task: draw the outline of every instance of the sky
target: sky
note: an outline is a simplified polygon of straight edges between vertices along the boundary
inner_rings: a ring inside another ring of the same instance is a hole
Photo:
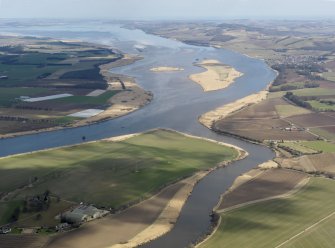
[[[335,18],[335,0],[0,0],[0,18],[71,18],[90,19],[94,18],[109,19],[131,19],[148,20],[153,19],[157,20],[174,19],[182,20],[187,19],[206,19],[210,20],[223,19],[255,18],[262,19],[304,19]]]

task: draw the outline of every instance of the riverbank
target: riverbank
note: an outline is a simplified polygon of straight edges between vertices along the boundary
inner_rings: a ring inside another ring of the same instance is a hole
[[[177,183],[181,185],[181,187],[173,197],[167,204],[158,217],[154,222],[134,237],[130,239],[127,243],[114,245],[110,248],[128,248],[137,247],[145,243],[147,243],[169,232],[174,226],[184,205],[188,198],[191,194],[195,185],[210,172],[206,171],[203,171],[197,173],[191,177],[183,180]]]
[[[212,129],[214,123],[219,120],[224,118],[233,113],[243,109],[253,104],[259,103],[260,102],[266,99],[269,92],[265,90],[264,90],[257,93],[247,96],[232,103],[227,104],[212,111],[210,111],[204,114],[199,117],[199,122],[209,129]]]
[[[205,92],[210,91],[220,90],[226,88],[230,85],[235,82],[235,80],[244,74],[240,72],[234,68],[230,66],[222,64],[219,60],[205,60],[194,65],[204,68],[206,71],[201,73],[193,74],[189,76],[190,80],[191,80],[197,83],[202,87]]]

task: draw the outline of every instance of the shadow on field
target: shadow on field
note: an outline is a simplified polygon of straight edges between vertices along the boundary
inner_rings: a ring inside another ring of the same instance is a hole
[[[263,230],[273,229],[274,227],[261,222],[261,220],[258,222],[252,221],[241,217],[223,216],[223,223],[222,227],[224,228],[224,232],[230,232],[234,233],[243,231],[244,230],[256,229]]]

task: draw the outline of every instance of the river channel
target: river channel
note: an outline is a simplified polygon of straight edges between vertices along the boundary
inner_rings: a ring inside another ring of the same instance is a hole
[[[221,194],[229,188],[237,176],[274,157],[273,152],[266,147],[249,143],[238,139],[214,133],[200,124],[197,119],[201,114],[218,107],[262,90],[275,78],[276,74],[264,61],[251,58],[229,50],[187,45],[180,42],[144,33],[143,31],[126,29],[114,23],[100,21],[64,23],[56,22],[39,25],[32,23],[23,25],[1,26],[0,32],[9,33],[67,39],[74,39],[110,45],[126,53],[142,55],[143,59],[130,65],[112,69],[113,73],[124,74],[134,77],[139,85],[154,94],[154,99],[149,105],[129,115],[93,125],[35,134],[0,140],[0,156],[4,156],[73,144],[82,143],[82,136],[86,136],[86,141],[91,141],[109,137],[144,131],[156,128],[167,128],[236,145],[248,151],[249,155],[245,160],[235,162],[228,167],[215,170],[197,184],[192,194],[183,208],[180,216],[173,230],[167,234],[143,247],[186,247],[207,232],[210,225],[210,214],[213,208],[217,203]],[[193,65],[196,61],[205,59],[216,59],[235,68],[245,74],[226,89],[205,93],[200,86],[188,79],[189,74],[203,71],[203,69]],[[151,67],[164,66],[183,67],[184,71],[161,73],[150,72]]]

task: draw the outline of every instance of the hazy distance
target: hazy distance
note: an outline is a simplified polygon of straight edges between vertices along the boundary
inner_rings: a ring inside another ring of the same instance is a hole
[[[0,18],[82,18],[80,19],[93,18],[124,19],[144,19],[148,20],[153,19],[157,20],[162,19],[224,19],[243,18],[276,19],[280,18],[293,19],[308,19],[335,18],[335,0],[0,0]]]

